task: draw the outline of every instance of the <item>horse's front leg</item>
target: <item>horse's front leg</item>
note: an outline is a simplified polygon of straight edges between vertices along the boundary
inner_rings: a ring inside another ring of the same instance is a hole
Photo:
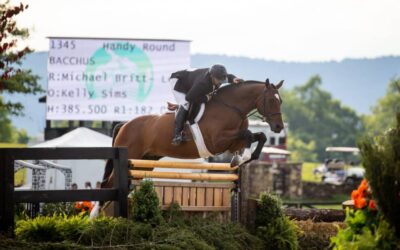
[[[264,133],[261,132],[253,134],[250,130],[246,129],[247,130],[241,130],[238,135],[238,139],[243,140],[247,143],[244,144],[246,145],[244,151],[242,155],[238,157],[236,157],[232,160],[231,164],[236,164],[241,165],[249,162],[253,160],[258,159],[262,149],[266,141],[266,137]],[[255,142],[258,142],[256,148],[252,154],[251,150],[251,144]]]
[[[253,138],[252,143],[257,141],[258,142],[256,148],[252,154],[251,156],[251,160],[253,160],[258,159],[261,153],[263,147],[267,139],[265,134],[263,132],[259,132],[257,133],[253,133],[252,136]]]

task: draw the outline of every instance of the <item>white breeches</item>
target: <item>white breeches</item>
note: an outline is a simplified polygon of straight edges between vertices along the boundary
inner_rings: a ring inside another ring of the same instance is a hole
[[[183,93],[179,92],[175,90],[174,89],[176,83],[178,79],[176,78],[172,78],[169,80],[173,94],[177,103],[177,104],[182,105],[187,111],[189,108],[189,104],[186,100],[185,97],[187,96]]]

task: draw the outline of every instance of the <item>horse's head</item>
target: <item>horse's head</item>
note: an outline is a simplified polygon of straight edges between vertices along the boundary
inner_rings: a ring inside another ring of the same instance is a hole
[[[263,92],[259,95],[256,101],[256,106],[259,113],[263,116],[263,120],[267,122],[270,126],[271,130],[276,133],[278,133],[284,128],[284,124],[282,118],[280,107],[282,103],[282,100],[278,90],[283,84],[283,80],[276,85],[270,83],[268,78],[265,84],[265,88]]]

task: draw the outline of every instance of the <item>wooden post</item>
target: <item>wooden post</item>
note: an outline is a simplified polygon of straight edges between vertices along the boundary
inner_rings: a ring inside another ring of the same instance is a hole
[[[10,236],[14,236],[14,159],[12,158],[8,149],[0,149],[0,203],[0,234],[4,234]]]
[[[248,208],[248,199],[250,195],[250,182],[249,178],[250,174],[250,164],[246,164],[242,166],[241,165],[239,173],[240,174],[239,178],[240,180],[239,193],[239,222],[243,225],[247,226],[247,215],[248,211],[247,206]]]
[[[128,153],[127,148],[115,148],[115,153],[116,157],[113,161],[114,171],[114,181],[113,179],[114,188],[118,188],[118,201],[114,202],[114,216],[118,217],[118,216],[126,218],[128,217],[128,204],[127,197],[129,192],[128,173]]]

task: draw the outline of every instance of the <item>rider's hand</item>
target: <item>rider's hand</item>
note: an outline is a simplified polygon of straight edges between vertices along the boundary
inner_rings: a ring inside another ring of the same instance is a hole
[[[210,93],[206,95],[207,99],[207,102],[210,101],[213,95],[213,93]]]
[[[235,84],[243,83],[245,81],[243,79],[239,78],[234,78],[233,81],[234,85]]]

